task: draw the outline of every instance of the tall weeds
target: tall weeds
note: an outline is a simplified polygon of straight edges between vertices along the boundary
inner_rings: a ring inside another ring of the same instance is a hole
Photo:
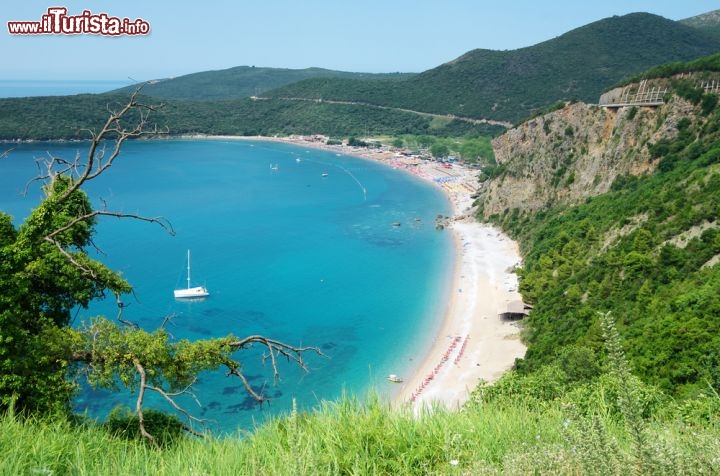
[[[720,474],[720,419],[707,414],[720,406],[719,397],[711,395],[691,405],[663,401],[662,412],[653,412],[651,391],[632,375],[622,351],[620,339],[609,314],[601,315],[608,355],[608,372],[593,383],[586,383],[580,390],[541,392],[527,386],[540,385],[543,390],[552,382],[539,383],[537,378],[524,381],[515,374],[504,392],[479,392],[480,397],[461,411],[451,412],[436,406],[416,415],[408,409],[394,409],[374,395],[362,401],[347,395],[335,402],[321,402],[315,410],[303,413],[295,405],[289,415],[271,420],[250,432],[222,438],[180,438],[157,450],[140,441],[117,436],[110,429],[93,424],[72,424],[61,418],[25,419],[11,413],[0,416],[0,476],[23,474],[136,475],[220,475],[229,474],[298,475],[463,475],[467,474],[616,475],[636,474],[651,475]],[[557,378],[556,373],[547,372],[546,379]]]
[[[631,372],[623,351],[621,341],[610,312],[600,313],[600,321],[608,357],[609,373],[617,385],[617,403],[623,415],[626,429],[631,437],[633,448],[633,462],[631,470],[635,474],[645,474],[649,468],[653,467],[653,455],[648,442],[648,437],[640,406],[639,391],[635,378]]]

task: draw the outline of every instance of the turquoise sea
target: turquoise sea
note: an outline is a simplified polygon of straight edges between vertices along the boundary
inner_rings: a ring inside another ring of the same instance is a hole
[[[241,383],[221,371],[203,376],[194,388],[199,402],[183,398],[181,404],[216,430],[230,432],[292,407],[293,398],[301,408],[314,408],[322,399],[338,399],[344,391],[363,398],[371,389],[389,397],[394,386],[384,379],[388,373],[407,375],[430,343],[426,339],[436,327],[445,302],[453,258],[452,236],[433,227],[436,215],[450,213],[450,204],[438,189],[402,172],[371,161],[274,142],[219,140],[169,140],[128,142],[113,168],[86,188],[97,207],[103,199],[111,210],[168,218],[177,234],[172,236],[154,224],[110,218],[100,220],[95,241],[103,252],[98,258],[125,276],[134,287],[134,296],[127,296],[124,316],[150,330],[159,327],[166,316],[174,316],[167,330],[176,338],[201,339],[228,335],[262,334],[298,346],[318,346],[326,356],[307,355],[309,374],[280,359],[280,380],[275,383],[268,362],[263,366],[258,348],[238,353],[251,384],[273,398],[262,410],[245,393]],[[0,160],[0,207],[20,222],[41,196],[36,183],[25,198],[20,194],[28,181],[38,173],[32,159],[53,154],[68,158],[87,152],[83,143],[13,145],[10,157]],[[87,390],[76,401],[77,410],[101,417],[118,404],[133,405],[133,395]],[[208,286],[211,296],[199,302],[175,301],[172,290],[185,285],[186,250],[192,250],[193,282]],[[95,302],[90,309],[77,311],[76,324],[95,315],[116,316],[115,302]]]
[[[22,79],[10,80],[0,80],[0,98],[13,97],[54,96],[94,93],[101,93],[131,85],[135,82],[129,79],[120,81],[118,80],[26,80]]]

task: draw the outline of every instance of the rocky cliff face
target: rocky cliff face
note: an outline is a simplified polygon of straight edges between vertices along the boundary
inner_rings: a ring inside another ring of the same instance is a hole
[[[626,174],[639,175],[652,171],[658,165],[650,156],[648,147],[662,139],[672,140],[678,133],[678,123],[682,118],[695,116],[696,108],[689,102],[674,96],[667,103],[657,107],[636,107],[606,108],[579,103],[570,104],[561,109],[526,122],[495,139],[493,145],[497,162],[505,169],[498,177],[485,183],[479,195],[480,214],[484,218],[517,208],[523,211],[534,211],[553,205],[579,203],[587,197],[607,192],[617,176]]]

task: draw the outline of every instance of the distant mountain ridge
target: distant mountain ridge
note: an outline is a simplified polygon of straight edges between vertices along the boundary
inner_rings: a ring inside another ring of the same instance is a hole
[[[153,81],[143,87],[143,93],[168,105],[166,111],[155,117],[175,134],[194,133],[252,135],[323,134],[330,136],[422,134],[455,136],[464,134],[495,135],[502,126],[489,127],[461,119],[489,120],[516,124],[567,101],[580,100],[591,104],[596,103],[603,92],[653,67],[705,57],[720,52],[720,36],[711,32],[718,19],[714,12],[678,22],[647,13],[637,13],[600,20],[534,46],[508,51],[477,49],[420,74],[393,73],[389,74],[350,73],[313,68],[298,70],[244,66]],[[78,138],[99,119],[92,107],[104,112],[106,103],[128,95],[130,87],[102,96],[70,96],[59,99],[31,98],[0,102],[0,138],[7,140]],[[250,96],[263,97],[264,101],[251,101]],[[447,116],[433,119],[427,113]]]
[[[142,89],[145,94],[155,97],[167,99],[194,100],[220,100],[237,99],[255,96],[272,89],[296,82],[311,78],[352,78],[372,81],[378,79],[397,79],[411,77],[412,73],[396,73],[380,74],[345,72],[318,68],[293,69],[246,66],[239,66],[226,69],[200,72],[172,78],[153,80],[146,83]],[[138,86],[130,86],[117,91],[131,91]]]
[[[310,79],[265,93],[269,97],[309,97],[339,100],[351,100],[428,112],[500,120],[518,121],[543,109],[556,101],[578,99],[589,103],[596,102],[601,92],[626,77],[660,64],[675,61],[686,61],[720,51],[720,39],[697,28],[647,13],[634,13],[604,19],[573,30],[558,37],[533,46],[509,51],[474,49],[456,59],[407,79],[394,83],[381,81],[374,84],[344,79]]]
[[[679,21],[679,23],[701,30],[716,37],[720,37],[720,10],[715,10]]]

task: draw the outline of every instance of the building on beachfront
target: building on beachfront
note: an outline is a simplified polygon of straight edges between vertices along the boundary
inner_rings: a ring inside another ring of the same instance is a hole
[[[508,302],[507,307],[505,311],[500,313],[499,315],[501,319],[506,320],[513,321],[522,319],[526,317],[529,313],[532,308],[532,306],[523,302],[519,300]]]

